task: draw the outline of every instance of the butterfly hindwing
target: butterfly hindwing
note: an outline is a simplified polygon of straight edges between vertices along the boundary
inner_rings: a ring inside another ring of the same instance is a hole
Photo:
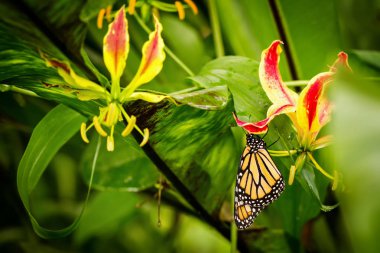
[[[264,141],[255,135],[249,134],[247,136],[247,145],[242,154],[236,181],[235,194],[235,202],[234,215],[236,224],[239,229],[246,229],[251,225],[258,214],[268,205],[278,198],[284,188],[284,181],[280,173],[266,149],[266,145]]]

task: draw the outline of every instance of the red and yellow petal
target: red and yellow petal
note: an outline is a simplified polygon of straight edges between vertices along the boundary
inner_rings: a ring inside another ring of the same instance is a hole
[[[329,108],[330,106],[324,95],[324,92],[327,84],[331,82],[333,74],[332,72],[324,72],[317,75],[311,79],[309,83],[302,91],[299,98],[296,113],[298,123],[301,128],[306,132],[317,133],[327,121],[329,117]]]
[[[268,110],[266,119],[256,122],[251,123],[242,121],[238,119],[236,115],[234,113],[233,115],[238,126],[243,127],[244,129],[250,133],[256,134],[260,134],[265,133],[268,129],[268,125],[271,120],[275,117],[281,114],[286,113],[294,112],[295,108],[293,105],[282,105],[278,106],[276,105],[272,105]]]
[[[250,133],[256,134],[260,134],[265,133],[268,129],[268,124],[270,120],[271,119],[265,119],[265,120],[254,123],[245,122],[238,119],[236,115],[234,113],[233,115],[235,120],[238,126],[243,128]]]
[[[279,66],[280,54],[282,51],[280,44],[282,44],[281,40],[276,40],[266,49],[262,52],[260,64],[259,69],[259,75],[262,86],[266,94],[273,104],[284,105],[292,105],[296,106],[296,103],[298,95],[293,91],[286,87],[282,80],[282,78],[279,70]]]
[[[129,43],[128,24],[127,20],[125,16],[125,11],[124,6],[116,13],[114,21],[109,25],[108,31],[103,41],[103,56],[105,64],[107,68],[111,75],[112,80],[116,80],[118,81],[123,73],[126,64],[126,60],[128,55],[129,49]]]
[[[143,45],[142,54],[142,59],[138,70],[135,76],[131,82],[124,90],[121,96],[121,102],[128,98],[128,96],[132,94],[134,90],[140,86],[152,80],[161,71],[165,57],[164,46],[165,48],[164,42],[161,36],[162,26],[158,19],[154,16],[155,24],[155,30],[149,34],[149,40]]]

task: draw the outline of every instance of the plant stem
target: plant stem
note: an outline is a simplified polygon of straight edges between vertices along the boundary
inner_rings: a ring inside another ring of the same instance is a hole
[[[332,180],[334,180],[334,177],[325,171],[317,162],[312,155],[311,152],[307,152],[308,155],[310,159],[317,169],[318,170],[324,175],[328,178]]]
[[[35,97],[40,97],[37,94],[32,91],[31,91],[21,88],[12,85],[2,84],[0,86],[0,91],[2,92],[11,91],[16,92],[21,94],[30,96]]]
[[[296,81],[291,81],[283,82],[287,85],[285,86],[292,87],[305,86],[307,85],[309,81],[307,80],[294,80]]]
[[[229,239],[229,233],[227,228],[223,224],[208,213],[206,209],[202,206],[194,196],[192,192],[187,188],[177,176],[166,164],[159,156],[150,145],[148,142],[147,144],[142,147],[142,149],[144,152],[156,166],[158,169],[172,184],[202,218],[216,229],[227,239]],[[139,132],[133,130],[132,134],[138,143],[142,142],[142,137]]]
[[[268,151],[272,156],[277,157],[281,157],[290,156],[297,153],[299,151],[295,150],[291,150],[287,151],[287,150],[282,151],[272,150],[268,150]]]
[[[294,80],[298,80],[299,79],[294,59],[291,54],[289,41],[287,37],[286,30],[282,20],[281,15],[278,4],[279,3],[275,0],[269,0],[269,5],[277,26],[278,31],[281,39],[284,43],[285,53],[288,64],[292,79]]]
[[[193,76],[195,75],[189,67],[174,54],[166,45],[164,49],[167,54],[182,68],[189,76]]]
[[[208,3],[210,15],[211,24],[213,33],[213,37],[215,49],[216,57],[218,58],[224,56],[224,47],[221,32],[219,20],[216,5],[215,0],[209,0]]]
[[[164,49],[167,54],[186,72],[189,76],[193,76],[195,75],[189,67],[182,61],[165,45],[165,47]],[[135,11],[134,16],[136,20],[139,24],[148,34],[152,32],[151,31],[147,25],[144,22],[139,15],[138,15]]]
[[[230,229],[231,247],[231,248],[230,252],[233,253],[237,252],[237,239],[238,233],[236,225],[235,226],[234,222],[231,222]],[[231,194],[232,212],[234,215],[234,204],[235,200],[234,198],[235,196],[234,187],[231,187]]]

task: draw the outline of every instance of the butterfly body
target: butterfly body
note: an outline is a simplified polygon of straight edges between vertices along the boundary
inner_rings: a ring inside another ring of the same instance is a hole
[[[235,194],[235,210],[234,215],[236,224],[239,229],[246,229],[251,225],[258,214],[267,206],[279,197],[285,186],[283,178],[266,149],[266,143],[259,137],[252,134],[247,134],[247,144],[241,158],[236,181]]]

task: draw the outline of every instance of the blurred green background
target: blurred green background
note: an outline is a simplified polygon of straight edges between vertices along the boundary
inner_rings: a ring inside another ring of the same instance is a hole
[[[176,12],[159,11],[165,44],[197,75],[192,78],[168,55],[162,73],[144,88],[170,93],[197,85],[204,88],[227,85],[233,96],[221,111],[203,111],[195,108],[166,106],[158,112],[159,119],[167,118],[156,125],[151,140],[156,151],[222,228],[217,227],[203,218],[168,179],[159,185],[160,174],[151,160],[142,151],[132,137],[115,140],[120,149],[111,154],[101,152],[94,177],[92,190],[88,204],[76,230],[67,237],[56,239],[41,239],[34,231],[17,189],[17,169],[33,132],[39,122],[58,104],[62,103],[88,116],[95,110],[92,103],[83,105],[62,97],[46,94],[35,85],[35,80],[58,77],[39,60],[38,50],[42,49],[61,59],[69,58],[84,74],[94,78],[85,66],[78,50],[83,47],[96,67],[106,76],[107,72],[102,62],[102,40],[107,28],[106,22],[101,30],[96,27],[97,11],[111,3],[114,10],[129,1],[64,1],[23,0],[17,3],[5,0],[0,3],[0,84],[17,85],[41,94],[46,100],[8,91],[6,86],[1,85],[0,103],[0,252],[231,252],[228,226],[231,219],[231,195],[229,190],[233,184],[242,147],[242,131],[232,127],[231,110],[264,105],[245,113],[263,116],[269,104],[263,93],[253,94],[257,87],[257,63],[261,53],[274,39],[282,39],[285,43],[281,61],[281,73],[285,81],[309,79],[320,72],[328,70],[339,51],[347,51],[354,76],[340,76],[328,93],[335,106],[332,120],[324,131],[334,135],[334,145],[317,153],[318,160],[326,168],[339,170],[343,179],[341,187],[335,193],[328,190],[328,183],[316,171],[315,176],[322,203],[333,204],[340,202],[339,206],[330,212],[320,212],[319,203],[298,183],[287,187],[282,198],[260,215],[253,230],[239,233],[238,249],[243,252],[380,252],[377,233],[380,229],[380,168],[379,164],[380,150],[380,0],[323,0],[319,1],[297,0],[216,0],[194,1],[200,10],[197,16],[187,7],[185,20],[179,20]],[[43,227],[58,229],[67,226],[79,215],[86,196],[97,137],[92,135],[90,145],[83,144],[78,132],[72,134],[50,161],[46,170],[30,195],[30,210]],[[131,37],[131,49],[122,83],[128,83],[138,68],[141,46],[148,36],[133,16],[127,15]],[[274,120],[275,130],[268,135],[268,143],[277,140],[277,130],[283,137],[292,132],[286,118]],[[140,1],[136,12],[144,19],[144,13],[151,13],[156,1]],[[276,159],[277,163],[286,179],[291,159]],[[160,212],[161,226],[158,226],[158,188],[164,186]],[[41,141],[57,132],[53,129],[46,129]],[[246,94],[238,85],[244,84],[251,93]],[[245,107],[240,104],[251,99],[253,104]],[[284,149],[278,142],[272,149]],[[223,58],[224,55],[250,58]],[[63,119],[57,118],[57,127]],[[147,118],[148,125],[154,120]],[[163,1],[170,4],[175,1]]]

